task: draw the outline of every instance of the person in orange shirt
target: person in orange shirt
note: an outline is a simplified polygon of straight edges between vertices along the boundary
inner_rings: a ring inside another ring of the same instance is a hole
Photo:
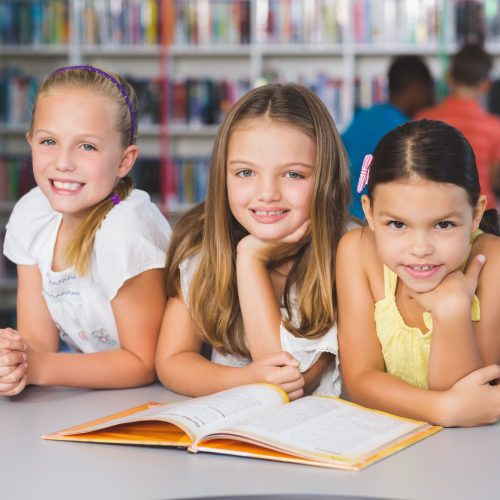
[[[437,105],[420,111],[414,116],[415,121],[425,118],[443,121],[453,126],[461,131],[470,143],[475,154],[482,194],[486,195],[488,208],[494,208],[496,204],[493,188],[495,179],[498,175],[500,162],[500,119],[484,110],[480,103],[490,88],[489,74],[492,67],[492,58],[480,44],[466,43],[454,56],[451,68],[447,78],[450,91],[450,95]]]

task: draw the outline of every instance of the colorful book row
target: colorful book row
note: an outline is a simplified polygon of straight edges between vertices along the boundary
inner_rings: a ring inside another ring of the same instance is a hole
[[[0,45],[18,45],[67,44],[69,40],[69,0],[0,0]]]
[[[82,44],[96,44],[109,45],[125,44],[158,45],[161,41],[161,34],[162,24],[160,20],[161,0],[115,0],[111,1],[97,0],[84,0],[81,9],[81,15],[77,16],[77,30]]]
[[[256,3],[257,33],[257,40],[262,43],[277,44],[340,44],[344,41],[347,19],[348,1],[344,0],[261,0]]]
[[[453,0],[326,0],[79,0],[0,0],[0,45],[68,44],[71,39],[70,8],[75,5],[76,40],[81,44],[120,45],[205,45],[209,44],[244,45],[252,42],[275,44],[340,44],[351,40],[346,34],[352,24],[352,40],[358,43],[396,44],[400,43],[417,45],[475,38],[479,39],[496,40],[500,38],[500,0]]]
[[[164,162],[162,166],[162,186],[161,201],[170,211],[184,210],[189,206],[199,203],[204,200],[206,193],[210,163],[210,158],[194,157],[192,158],[179,158],[169,159]]]
[[[20,198],[25,193],[35,186],[35,182],[32,171],[31,159],[27,156],[12,156],[10,157],[0,157],[0,202],[13,202]]]

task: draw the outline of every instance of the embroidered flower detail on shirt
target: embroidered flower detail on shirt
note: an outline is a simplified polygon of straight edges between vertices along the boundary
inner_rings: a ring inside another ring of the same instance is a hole
[[[104,344],[108,346],[117,345],[117,342],[107,333],[105,329],[101,328],[101,329],[91,332],[91,337],[98,342],[102,344]]]

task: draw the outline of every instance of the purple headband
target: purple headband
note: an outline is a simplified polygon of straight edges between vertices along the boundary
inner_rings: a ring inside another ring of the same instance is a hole
[[[74,66],[63,67],[58,69],[51,73],[49,76],[65,71],[72,70],[83,70],[97,73],[101,75],[113,83],[119,90],[123,96],[128,106],[131,118],[131,129],[130,136],[129,145],[133,143],[135,124],[135,115],[132,102],[129,95],[125,89],[119,81],[111,75],[104,71],[98,68],[88,65],[78,65]]]

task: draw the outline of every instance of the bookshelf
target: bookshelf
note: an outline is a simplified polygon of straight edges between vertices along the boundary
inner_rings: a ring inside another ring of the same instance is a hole
[[[341,130],[350,122],[356,105],[368,106],[385,98],[385,76],[390,60],[395,54],[416,53],[424,55],[436,77],[443,74],[448,55],[454,52],[465,31],[476,31],[488,41],[487,47],[500,61],[500,0],[210,0],[0,0],[0,176],[15,175],[16,168],[4,166],[13,161],[23,164],[29,152],[24,136],[29,118],[30,96],[23,78],[35,85],[56,67],[78,64],[92,64],[116,71],[128,77],[136,87],[143,107],[140,125],[140,160],[134,169],[138,186],[146,189],[173,220],[195,202],[203,198],[211,147],[218,125],[226,109],[248,89],[265,81],[296,81],[311,86],[323,99]],[[4,226],[15,199],[30,186],[29,181],[17,181],[17,189],[0,191],[0,229]],[[13,294],[12,270],[0,265],[0,293]],[[476,19],[483,19],[484,23],[478,27]]]

